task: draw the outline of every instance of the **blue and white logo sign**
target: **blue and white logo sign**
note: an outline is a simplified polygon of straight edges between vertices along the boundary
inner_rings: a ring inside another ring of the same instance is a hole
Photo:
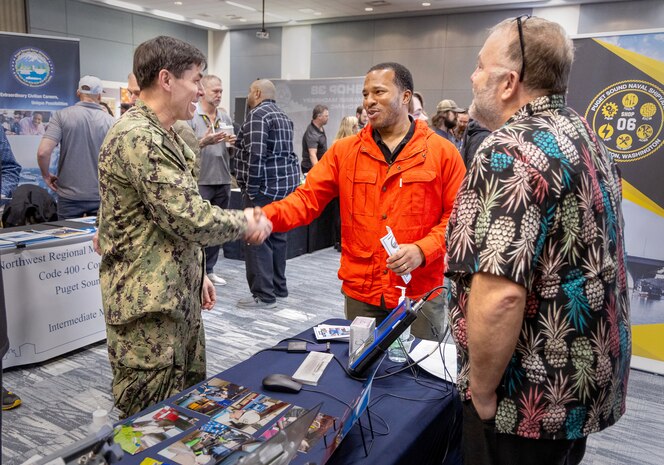
[[[22,84],[32,87],[39,87],[48,83],[53,75],[53,64],[50,58],[42,51],[33,47],[25,47],[18,50],[12,55],[11,62],[11,69],[16,79]]]

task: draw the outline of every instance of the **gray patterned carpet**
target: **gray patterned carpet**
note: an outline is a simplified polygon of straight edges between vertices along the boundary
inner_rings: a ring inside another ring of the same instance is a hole
[[[254,311],[237,309],[234,305],[237,300],[249,295],[244,273],[244,262],[220,258],[216,269],[228,282],[228,286],[218,287],[217,307],[204,315],[207,335],[208,375],[213,375],[243,360],[260,349],[273,345],[282,338],[295,334],[328,318],[343,316],[343,302],[336,273],[339,265],[339,254],[331,248],[289,260],[287,267],[289,297],[278,301],[278,309]],[[99,407],[111,410],[110,373],[104,342],[39,365],[8,370],[3,375],[3,383],[22,397],[22,407],[2,413],[2,464],[17,465],[36,453],[47,454],[86,435],[92,411]],[[632,370],[630,382],[627,413],[616,426],[590,437],[584,465],[664,464],[664,377]],[[111,420],[117,420],[117,412],[111,412]]]

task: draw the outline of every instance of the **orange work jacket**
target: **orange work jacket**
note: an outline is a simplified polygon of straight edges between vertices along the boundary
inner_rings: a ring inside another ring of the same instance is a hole
[[[422,250],[426,261],[414,271],[406,292],[408,297],[416,299],[443,282],[445,246],[445,231],[458,188],[465,174],[465,168],[461,156],[453,144],[436,134],[423,121],[417,121],[413,136],[390,166],[372,136],[372,129],[369,124],[359,134],[338,140],[309,172],[303,185],[284,199],[265,206],[263,211],[271,221],[275,232],[282,232],[309,223],[319,216],[331,199],[339,197],[342,231],[342,247],[341,264],[338,275],[342,282],[342,290],[348,297],[374,305],[380,305],[383,296],[388,309],[397,306],[400,291],[395,287],[404,285],[403,279],[386,268],[387,254],[379,239],[387,234],[386,225],[391,228],[399,244],[414,243]]]

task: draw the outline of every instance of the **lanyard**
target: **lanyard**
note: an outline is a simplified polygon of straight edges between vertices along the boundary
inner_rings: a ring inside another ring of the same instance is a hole
[[[216,118],[213,124],[210,120],[210,119],[207,114],[200,114],[209,130],[212,126],[213,132],[218,129],[219,129],[220,125],[220,118]]]

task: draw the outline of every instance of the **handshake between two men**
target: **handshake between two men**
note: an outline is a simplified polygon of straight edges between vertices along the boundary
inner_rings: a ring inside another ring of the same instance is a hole
[[[247,227],[245,232],[243,238],[248,244],[255,245],[263,243],[270,235],[272,231],[272,223],[265,215],[260,207],[244,208],[244,215],[247,221]],[[211,310],[214,306],[216,302],[216,292],[214,286],[207,276],[204,276],[204,280],[201,293],[201,307],[206,310]],[[92,239],[94,250],[101,256],[102,252],[99,242],[99,231],[97,231]]]
[[[247,221],[247,227],[243,239],[249,244],[255,245],[263,243],[272,232],[272,223],[267,218],[260,207],[244,208],[244,214]],[[102,255],[102,251],[99,242],[99,233],[97,230],[92,239],[93,247],[97,254]]]
[[[252,208],[245,208],[244,213],[248,223],[247,229],[244,236],[244,240],[249,244],[255,245],[263,243],[268,238],[272,231],[272,223],[266,216],[260,207],[257,206]]]

